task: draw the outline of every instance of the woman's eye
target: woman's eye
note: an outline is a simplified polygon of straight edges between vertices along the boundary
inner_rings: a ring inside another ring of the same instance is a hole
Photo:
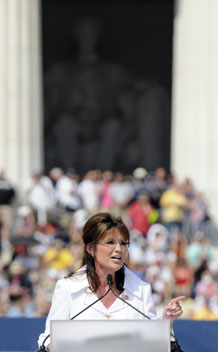
[[[121,241],[120,244],[121,246],[125,246],[129,244],[128,243],[124,241]]]
[[[114,241],[113,240],[110,240],[106,241],[106,244],[111,245],[115,244],[114,243]]]

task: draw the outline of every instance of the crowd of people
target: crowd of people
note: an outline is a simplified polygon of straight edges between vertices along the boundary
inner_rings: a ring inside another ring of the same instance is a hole
[[[18,192],[1,172],[0,177],[0,316],[15,317],[37,317],[46,316],[50,310],[52,296],[56,282],[81,266],[83,251],[82,230],[85,223],[91,216],[99,212],[107,212],[122,217],[130,232],[129,260],[128,266],[137,276],[151,284],[153,297],[159,315],[163,315],[163,308],[168,301],[177,296],[186,296],[186,300],[182,302],[183,312],[182,319],[218,319],[218,249],[211,235],[211,221],[209,208],[204,195],[197,190],[189,178],[179,183],[174,175],[159,167],[153,172],[148,172],[142,167],[135,168],[131,175],[125,175],[121,172],[90,170],[83,176],[79,175],[71,168],[65,171],[55,166],[47,175],[40,172],[34,173],[23,193],[22,201],[16,201]]]

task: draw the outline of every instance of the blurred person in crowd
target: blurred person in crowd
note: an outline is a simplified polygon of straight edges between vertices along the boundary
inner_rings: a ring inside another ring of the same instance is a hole
[[[15,222],[15,227],[14,231],[16,236],[24,236],[29,237],[27,236],[32,236],[34,232],[36,229],[36,218],[35,218],[33,210],[28,206],[27,205],[23,205],[19,207],[18,206]]]
[[[21,262],[14,260],[9,266],[7,271],[8,275],[7,279],[10,286],[8,288],[8,300],[9,298],[6,316],[12,317],[16,317],[21,316],[30,317],[34,316],[33,297],[33,286],[31,281],[29,277],[28,271]]]
[[[182,191],[182,192],[189,201],[191,201],[195,198],[196,194],[196,191],[193,184],[192,180],[190,178],[186,177],[182,183],[181,187]]]
[[[208,265],[207,260],[203,259],[199,266],[193,269],[193,279],[194,277],[193,283],[191,295],[192,298],[195,298],[195,288],[199,281],[201,280],[202,276],[203,273],[208,270]]]
[[[129,261],[128,266],[140,279],[145,280],[145,268],[146,270],[145,261],[145,255],[146,241],[145,237],[143,237],[139,231],[135,230],[130,230],[130,237],[129,256]]]
[[[166,255],[158,251],[151,253],[148,248],[145,252],[146,264],[146,273],[145,280],[149,282],[152,288],[153,299],[158,306],[159,315],[163,310],[165,305],[167,300],[168,302],[174,294],[174,280],[172,272],[167,260]]]
[[[7,226],[1,218],[0,219],[0,255],[1,261],[5,263],[5,265],[8,261],[8,257],[9,259],[11,257],[10,252],[11,254],[11,244],[9,240],[8,226],[7,228]]]
[[[163,192],[167,190],[168,184],[166,178],[167,173],[164,167],[159,167],[157,168],[156,168],[153,175],[150,175],[149,179],[148,179],[146,188],[150,198],[151,204],[155,207],[153,208],[159,209],[160,207],[160,199],[162,195]]]
[[[209,262],[213,257],[213,252],[214,250],[209,238],[205,236],[203,232],[198,231],[195,234],[187,248],[187,259],[189,264],[192,268],[196,270],[204,261]]]
[[[49,176],[51,180],[54,187],[56,186],[56,184],[60,178],[64,175],[64,173],[63,169],[62,169],[58,167],[53,167],[49,172]]]
[[[57,192],[56,187],[56,186],[58,182],[64,175],[64,170],[59,167],[53,167],[49,172],[49,176],[53,186],[54,190],[54,200],[56,209],[58,212],[59,202],[59,192]]]
[[[169,172],[169,174],[168,172],[166,178],[167,180],[168,188],[171,188],[176,182],[176,176],[173,172]]]
[[[8,317],[14,318],[17,317],[32,317],[34,316],[34,312],[29,305],[25,304],[24,293],[24,288],[18,285],[12,285],[10,288],[10,292],[9,296],[10,300],[10,305],[6,315]]]
[[[209,299],[217,294],[217,290],[218,284],[213,278],[213,277],[209,270],[207,270],[202,273],[200,281],[197,282],[194,289],[195,293],[195,297],[200,296],[202,296],[209,300]]]
[[[113,210],[113,211],[116,215],[121,216],[126,219],[126,215],[128,207],[133,198],[134,195],[132,183],[125,178],[124,174],[120,172],[116,172],[114,176],[114,180],[113,181],[110,189],[110,193],[114,203]]]
[[[204,234],[208,235],[208,227],[210,219],[208,205],[205,199],[205,198],[201,192],[196,192],[194,197],[190,202],[190,229],[192,237],[196,232],[200,231],[204,233]]]
[[[162,224],[158,222],[151,224],[147,232],[146,240],[147,238],[147,245],[154,248],[157,248],[162,251],[165,252],[168,250],[169,238],[169,232],[166,227]]]
[[[92,170],[88,171],[83,179],[79,184],[78,189],[78,193],[82,200],[82,206],[85,208],[89,215],[91,215],[97,212],[99,208],[100,204],[101,186],[100,178],[100,174],[99,170],[95,169],[97,170]]]
[[[0,168],[0,220],[4,226],[5,236],[6,234],[8,239],[9,238],[11,234],[13,223],[13,219],[12,208],[15,200],[16,194],[16,192],[14,187],[10,181],[5,177],[4,171]]]
[[[176,260],[176,255],[172,252],[170,247],[169,246],[169,232],[165,226],[161,224],[157,223],[151,226],[148,231],[146,239],[147,239],[146,260],[148,266],[153,264],[154,263],[161,264],[162,262],[164,266],[167,265],[169,269],[169,273],[171,271],[174,264]]]
[[[52,212],[55,205],[55,197],[54,188],[51,179],[40,171],[33,173],[32,178],[26,186],[26,195],[28,203],[36,213],[36,217],[38,225],[43,225],[47,223],[47,216],[48,212]]]
[[[45,253],[43,257],[44,263],[44,264],[47,268],[51,268],[64,273],[66,274],[68,269],[72,266],[74,262],[74,258],[66,243],[64,243],[64,241],[60,239],[56,239],[51,246]]]
[[[60,227],[51,223],[48,223],[44,226],[42,226],[38,227],[34,234],[34,238],[37,242],[35,245],[31,246],[31,251],[28,251],[33,255],[36,260],[38,264],[38,268],[39,270],[44,269],[44,264],[43,257],[46,252],[54,242],[56,237],[58,237],[60,231]]]
[[[12,261],[13,257],[13,246],[10,241],[9,242],[8,239],[2,242],[2,250],[0,256],[0,274],[1,272],[0,279],[0,285],[6,282],[5,281],[6,279],[8,282],[8,270],[9,266]]]
[[[11,263],[12,264],[18,263],[19,264],[24,268],[24,270],[28,272],[39,268],[39,264],[38,259],[35,255],[33,249],[32,251],[34,244],[39,242],[34,240],[35,239],[30,238],[30,243],[29,241],[29,237],[28,240],[29,244],[23,241],[27,239],[24,237],[18,237],[12,247],[13,249]]]
[[[179,295],[183,295],[187,297],[191,297],[191,290],[193,283],[193,272],[189,265],[184,257],[177,257],[177,260],[174,267],[173,268],[173,274],[175,282],[175,287],[174,291],[176,296]]]
[[[80,208],[81,206],[81,200],[79,196],[77,191],[78,187],[78,176],[73,168],[68,168],[65,174],[63,171],[61,171],[56,173],[56,178],[54,175],[54,169],[50,171],[50,175],[53,175],[53,179],[55,182],[55,192],[56,204],[64,210],[69,211],[74,211]]]
[[[200,297],[200,304],[196,304],[196,301],[195,304],[193,307],[193,313],[191,317],[192,319],[197,320],[216,320],[218,319],[218,315],[213,312],[210,308],[208,299],[205,297]]]
[[[50,327],[50,320],[55,319],[69,319],[87,306],[87,298],[90,303],[103,295],[100,302],[95,305],[98,309],[91,307],[78,317],[78,319],[107,319],[109,315],[113,319],[142,319],[141,314],[117,300],[116,295],[121,295],[121,293],[131,300],[132,304],[142,310],[152,319],[156,319],[156,314],[149,284],[141,280],[130,271],[125,264],[128,260],[128,249],[130,237],[128,229],[125,225],[120,217],[115,217],[108,213],[98,213],[88,219],[83,229],[84,254],[83,263],[84,266],[77,271],[66,278],[58,281],[53,296],[51,309],[47,318],[45,332],[39,336],[39,347],[44,342],[46,348],[50,350],[50,343],[49,339]],[[171,323],[183,313],[179,302],[186,297],[181,296],[173,299],[166,306],[163,314],[163,318],[170,319]],[[112,285],[115,295],[108,288],[107,274],[111,275],[113,280]],[[136,293],[141,292],[140,300],[137,293],[136,299]]]
[[[147,192],[147,183],[148,173],[146,169],[142,167],[137,167],[133,172],[133,178],[132,183],[134,195],[133,196],[133,200],[136,200],[140,192]]]
[[[19,286],[19,287],[28,289],[30,293],[32,290],[32,283],[29,277],[29,272],[23,264],[23,263],[20,262],[16,260],[13,260],[8,269],[8,280],[11,286]]]
[[[160,249],[155,246],[153,247],[146,247],[145,254],[145,262],[147,266],[146,275],[147,280],[148,280],[149,272],[153,272],[153,268],[156,273],[157,273],[161,280],[165,280],[166,278],[166,282],[173,281],[173,278],[171,268],[168,264],[168,259],[166,253],[162,252]],[[155,286],[156,284],[155,280],[151,280]],[[150,280],[149,278],[149,282],[151,282]]]
[[[183,195],[181,191],[181,187],[176,183],[173,183],[170,188],[163,192],[161,197],[160,199],[161,213],[161,217],[163,222],[167,227],[172,236],[175,232],[183,232],[185,209],[188,207],[188,202],[187,198]]]
[[[101,211],[109,211],[113,209],[114,204],[110,191],[113,180],[113,172],[109,170],[106,171],[102,173],[102,185],[100,201],[100,207]]]
[[[154,209],[150,202],[149,198],[147,193],[143,192],[140,192],[138,196],[136,201],[132,202],[129,206],[127,212],[127,219],[128,227],[132,230],[136,230],[140,232],[143,236],[146,236],[148,230],[151,224],[150,218],[149,217],[153,211]]]
[[[170,251],[175,254],[176,259],[179,258],[186,258],[187,253],[188,243],[186,236],[186,235],[181,232],[179,232],[174,234],[172,240],[171,238],[170,247]]]
[[[152,225],[148,230],[146,238],[143,238],[145,242],[141,243],[137,241],[140,245],[138,249],[133,251],[133,257],[132,255],[132,251],[130,251],[130,259],[132,258],[133,262],[140,260],[144,265],[143,271],[144,273],[144,279],[150,283],[152,288],[152,292],[154,300],[157,306],[158,316],[161,316],[166,302],[173,296],[174,292],[173,287],[174,280],[171,268],[171,263],[175,258],[172,259],[168,251],[168,239],[169,233],[165,226],[157,223]],[[129,249],[131,250],[132,243]]]
[[[157,223],[152,225],[149,229],[147,233],[146,240],[146,247],[144,253],[144,258],[146,265],[146,271],[145,279],[151,283],[153,295],[157,306],[158,317],[162,314],[166,301],[167,301],[176,294],[175,289],[175,280],[173,274],[173,267],[176,260],[176,255],[171,252],[169,245],[169,232],[165,226],[159,223]]]

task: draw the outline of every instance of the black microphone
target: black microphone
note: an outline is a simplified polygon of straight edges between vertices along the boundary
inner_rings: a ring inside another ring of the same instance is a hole
[[[123,302],[125,303],[142,315],[146,318],[150,320],[152,319],[150,317],[146,315],[135,307],[115,293],[112,287],[113,283],[112,276],[113,275],[109,274],[107,276],[107,281],[109,286],[109,290],[119,299]],[[174,343],[175,345],[173,351],[176,352],[183,352],[175,336],[171,331],[170,333],[171,337],[173,337],[175,341]]]
[[[107,279],[108,285],[110,290],[112,290],[113,281],[112,276],[113,275],[109,274],[107,275]]]
[[[77,314],[70,318],[70,320],[72,320],[76,318],[78,316],[84,312],[92,306],[102,299],[108,294],[111,289],[109,285],[109,289],[99,298],[93,302],[81,311],[77,313]],[[34,352],[46,352],[47,350],[46,351],[45,344],[46,340],[50,337],[50,334],[46,336],[42,343],[42,344],[39,349]],[[112,281],[112,277],[111,275],[111,279]]]

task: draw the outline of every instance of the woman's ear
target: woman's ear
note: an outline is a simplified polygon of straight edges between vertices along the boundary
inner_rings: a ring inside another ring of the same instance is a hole
[[[91,243],[87,243],[89,244],[86,244],[86,250],[90,255],[94,257],[94,247]]]

